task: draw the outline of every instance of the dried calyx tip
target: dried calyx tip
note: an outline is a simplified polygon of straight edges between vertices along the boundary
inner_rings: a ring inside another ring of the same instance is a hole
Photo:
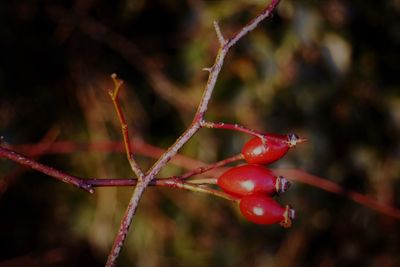
[[[288,137],[288,142],[287,140],[289,147],[293,147],[297,145],[298,144],[303,143],[308,141],[308,139],[306,138],[301,138],[297,135],[293,133],[291,133],[287,135]]]
[[[283,215],[284,219],[280,224],[284,227],[287,228],[291,226],[292,225],[292,221],[294,220],[296,216],[294,208],[293,210],[290,205],[286,205],[285,211]]]
[[[287,179],[282,176],[278,176],[276,180],[276,185],[275,183],[276,188],[276,192],[278,195],[285,192],[290,188],[291,184]]]

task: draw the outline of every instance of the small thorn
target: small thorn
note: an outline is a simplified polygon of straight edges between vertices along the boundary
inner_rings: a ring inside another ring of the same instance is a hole
[[[202,68],[203,71],[211,72],[212,70],[212,68],[206,67],[207,68]]]

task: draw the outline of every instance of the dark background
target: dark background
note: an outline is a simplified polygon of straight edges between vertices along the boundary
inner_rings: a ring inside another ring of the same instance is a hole
[[[37,143],[47,138],[87,143],[121,139],[115,114],[106,92],[111,86],[110,74],[116,72],[126,83],[121,96],[133,135],[139,139],[163,148],[169,147],[190,123],[207,79],[207,73],[200,69],[212,65],[219,45],[211,23],[218,19],[225,36],[230,36],[263,9],[265,1],[203,1],[199,0],[171,1],[0,1],[0,133],[7,144]],[[302,169],[340,184],[346,188],[368,195],[386,204],[400,207],[400,156],[399,141],[400,119],[400,0],[380,1],[295,1],[283,0],[272,19],[268,19],[230,51],[219,79],[207,115],[210,120],[237,123],[262,131],[283,133],[294,132],[309,138],[310,142],[297,148],[272,167]],[[400,266],[400,237],[399,222],[339,196],[296,182],[292,188],[279,202],[290,203],[297,210],[298,218],[290,230],[277,226],[259,226],[246,222],[232,203],[213,197],[170,189],[149,189],[142,201],[120,259],[120,266],[364,266]],[[35,172],[25,172],[12,162],[0,160],[0,266],[103,266],[132,190],[128,188],[103,188],[90,195]],[[39,161],[76,175],[86,177],[114,177],[131,175],[124,154],[78,151],[70,154],[47,154],[40,157]],[[208,163],[237,154],[248,137],[240,133],[215,130],[201,130],[180,152]],[[170,164],[159,176],[181,174],[182,169]],[[146,168],[155,160],[137,154],[140,165]]]

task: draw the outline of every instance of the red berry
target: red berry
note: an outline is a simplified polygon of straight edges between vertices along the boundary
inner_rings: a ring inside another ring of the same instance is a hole
[[[265,134],[265,145],[259,137],[255,137],[248,141],[244,146],[242,150],[242,153],[245,159],[248,163],[257,164],[268,164],[276,161],[283,157],[288,151],[290,147],[294,147],[298,143],[306,141],[306,139],[300,139],[297,135],[293,134],[283,135],[270,134]]]
[[[223,174],[218,178],[217,183],[225,192],[235,195],[239,196],[243,196],[256,193],[261,193],[266,194],[271,196],[277,194],[283,193],[289,188],[290,184],[285,178],[275,176],[272,171],[260,165],[244,165],[242,166],[234,167],[230,169]]]
[[[285,227],[290,227],[291,223],[295,216],[295,211],[288,206],[284,207],[281,206],[275,201],[270,197],[266,196],[262,194],[254,194],[252,195],[244,196],[240,201],[239,207],[241,212],[247,220],[257,224],[272,224],[279,223]]]

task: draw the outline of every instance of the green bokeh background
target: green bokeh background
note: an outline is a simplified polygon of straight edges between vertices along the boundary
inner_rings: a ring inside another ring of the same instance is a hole
[[[13,145],[38,142],[49,133],[57,133],[57,139],[88,143],[121,139],[114,111],[106,93],[111,84],[109,75],[115,71],[126,83],[121,96],[133,135],[137,138],[162,148],[168,148],[190,123],[206,82],[207,73],[200,69],[211,66],[219,46],[213,28],[213,21],[218,20],[225,36],[230,36],[262,10],[267,1],[218,0],[158,1],[131,0],[119,1],[1,1],[0,7],[0,133],[6,143]],[[400,151],[399,144],[400,122],[400,0],[374,1],[297,1],[283,0],[272,18],[264,22],[230,51],[219,79],[206,117],[210,120],[237,123],[262,131],[282,133],[293,132],[309,138],[309,142],[293,150],[273,167],[302,169],[400,209]],[[259,226],[246,222],[232,203],[213,197],[170,189],[149,188],[140,205],[119,262],[121,266],[266,266],[270,267],[309,266],[376,266],[383,267],[400,266],[400,222],[386,217],[344,198],[301,183],[296,183],[287,194],[279,198],[280,203],[291,203],[299,216],[290,230],[277,226]],[[90,195],[35,172],[21,172],[10,182],[4,178],[20,169],[10,161],[0,160],[0,266],[103,266],[133,188],[103,188]],[[131,175],[124,154],[78,151],[66,154],[45,154],[38,159],[42,162],[81,177],[125,177]],[[238,153],[248,137],[240,133],[207,129],[199,132],[182,150],[182,154],[207,162],[213,162]],[[184,169],[169,164],[159,176],[169,176],[181,173]],[[150,167],[154,160],[139,154],[137,159],[144,168]]]

